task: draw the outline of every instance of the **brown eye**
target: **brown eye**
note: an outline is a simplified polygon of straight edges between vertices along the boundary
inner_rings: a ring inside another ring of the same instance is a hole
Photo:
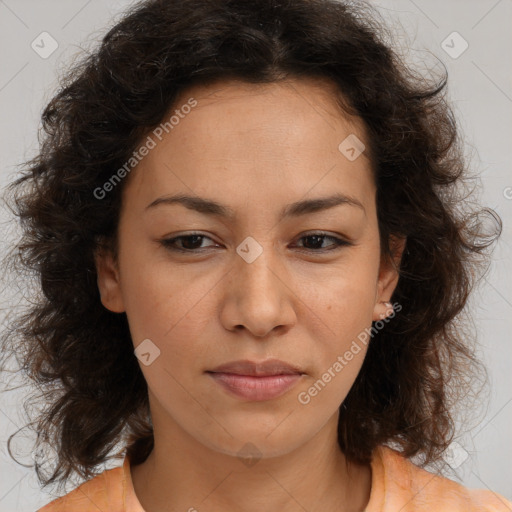
[[[196,234],[190,234],[188,235],[183,235],[176,237],[168,239],[162,239],[160,243],[170,250],[178,251],[183,252],[199,252],[199,250],[207,248],[201,246],[204,239],[210,239],[206,235]]]
[[[352,245],[350,242],[334,236],[319,232],[310,234],[309,234],[298,239],[308,241],[302,247],[309,251],[318,252],[322,252],[334,250],[342,246]],[[331,240],[333,243],[326,247],[322,247],[322,245],[325,240]]]
[[[309,234],[298,239],[307,242],[299,247],[306,251],[320,253],[335,250],[343,246],[349,246],[353,244],[338,237],[321,232]],[[214,246],[203,246],[202,243],[205,240],[211,240],[211,238],[198,233],[191,234],[165,239],[160,241],[163,246],[172,251],[193,253],[197,253]],[[325,241],[332,241],[328,246],[323,246]]]

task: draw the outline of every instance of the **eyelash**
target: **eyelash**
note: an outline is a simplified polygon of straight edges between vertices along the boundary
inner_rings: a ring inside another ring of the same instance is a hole
[[[334,243],[331,248],[317,249],[303,249],[302,251],[317,253],[326,253],[332,251],[341,249],[344,246],[350,246],[354,244],[340,238],[321,232],[315,232],[302,236],[299,240],[306,238],[315,237],[332,240]],[[199,237],[202,239],[209,238],[211,241],[211,238],[200,233],[191,233],[189,234],[167,239],[160,240],[160,243],[167,249],[174,252],[189,253],[198,253],[203,251],[208,248],[188,249],[183,249],[175,246],[175,241],[195,237]]]

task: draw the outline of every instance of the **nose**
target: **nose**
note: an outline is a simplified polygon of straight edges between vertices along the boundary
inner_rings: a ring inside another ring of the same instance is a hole
[[[221,314],[221,320],[225,328],[232,331],[246,328],[254,337],[262,338],[275,330],[287,332],[296,321],[295,306],[298,299],[294,291],[289,272],[278,261],[278,256],[272,253],[272,249],[266,248],[255,260],[250,263],[238,255],[234,259],[234,268],[227,274],[225,284],[225,299]]]

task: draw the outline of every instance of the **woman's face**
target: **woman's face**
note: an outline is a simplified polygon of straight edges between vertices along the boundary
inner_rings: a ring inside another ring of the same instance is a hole
[[[336,426],[339,408],[359,372],[368,346],[360,340],[366,328],[390,311],[382,302],[390,299],[398,277],[391,265],[381,265],[375,198],[376,192],[367,155],[352,136],[368,145],[363,125],[359,119],[346,120],[334,102],[334,87],[326,82],[304,80],[266,85],[226,82],[186,90],[164,121],[175,115],[172,122],[150,133],[142,159],[125,179],[119,229],[119,258],[117,267],[107,253],[97,259],[99,288],[105,308],[126,314],[135,348],[141,369],[148,385],[153,425],[168,426],[221,453],[236,455],[250,443],[264,457],[288,453],[314,437],[321,429]],[[260,362],[275,358],[301,370],[293,377],[242,378],[208,372],[225,363],[243,360]],[[192,197],[194,201],[159,201],[177,195]],[[324,199],[345,196],[348,200],[321,204]],[[277,384],[287,381],[288,387],[281,389]],[[166,239],[185,237],[166,244]],[[270,391],[253,391],[267,386]],[[350,245],[336,245],[337,239]]]

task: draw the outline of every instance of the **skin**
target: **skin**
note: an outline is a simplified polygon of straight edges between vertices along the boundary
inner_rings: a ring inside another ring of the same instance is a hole
[[[337,148],[350,133],[369,145],[362,120],[344,116],[333,99],[334,84],[311,78],[261,85],[232,81],[190,88],[176,101],[175,109],[193,97],[198,103],[125,178],[119,227],[119,258],[116,263],[108,252],[97,253],[98,285],[103,305],[113,312],[126,312],[135,347],[148,338],[161,352],[148,366],[138,361],[147,383],[156,446],[145,462],[131,468],[135,492],[146,512],[179,510],[269,512],[363,510],[370,498],[371,466],[348,463],[336,442],[339,408],[360,370],[366,346],[306,405],[298,402],[298,393],[308,390],[372,323],[390,314],[388,302],[399,279],[395,266],[381,258],[375,199],[376,190],[366,152],[351,162]],[[260,361],[274,357],[300,367],[304,374],[296,386],[278,398],[259,402],[243,400],[229,394],[204,371],[240,358]],[[178,203],[145,208],[158,197],[179,193],[215,200],[233,209],[236,217],[229,220],[193,211]],[[328,196],[337,192],[356,198],[365,208],[344,204],[302,216],[278,219],[282,207],[296,201]],[[159,240],[198,232],[206,237],[184,247],[201,248],[188,254],[170,251]],[[261,255],[250,264],[235,251],[249,235],[264,249]],[[321,230],[353,244],[322,253],[319,249],[334,246],[330,238],[317,241],[302,237]],[[252,464],[247,464],[238,453],[248,442],[259,451]],[[395,265],[399,265],[404,243],[395,241]]]

